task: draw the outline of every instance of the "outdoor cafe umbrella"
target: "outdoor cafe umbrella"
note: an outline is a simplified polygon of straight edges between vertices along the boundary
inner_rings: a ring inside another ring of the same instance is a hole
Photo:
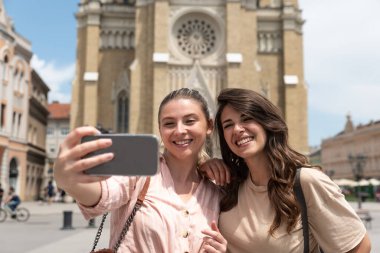
[[[373,178],[372,178],[368,180],[371,185],[375,186],[379,186],[380,184],[380,180]]]
[[[357,182],[353,181],[355,180],[346,179],[342,178],[343,179],[335,179],[334,182],[339,186],[348,186],[352,187],[357,186]]]
[[[361,179],[357,184],[357,186],[366,186],[370,185],[370,182],[369,181],[365,179]]]

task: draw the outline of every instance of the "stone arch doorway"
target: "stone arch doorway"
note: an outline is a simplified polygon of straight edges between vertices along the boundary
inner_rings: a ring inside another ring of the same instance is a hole
[[[18,162],[16,158],[12,158],[9,165],[9,186],[11,186],[15,188],[16,190],[18,176],[19,172],[18,167]]]

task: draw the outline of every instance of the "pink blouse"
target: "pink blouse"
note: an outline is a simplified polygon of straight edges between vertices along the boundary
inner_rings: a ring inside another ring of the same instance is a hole
[[[156,252],[167,253],[190,252],[198,252],[201,246],[204,235],[200,231],[204,229],[210,229],[210,225],[213,220],[218,221],[219,211],[219,202],[221,194],[218,188],[207,179],[202,179],[195,192],[189,200],[185,202],[175,193],[173,181],[165,160],[161,157],[160,162],[160,170],[156,175],[152,176],[149,187],[143,205],[136,215],[118,251],[119,252]],[[98,204],[94,207],[86,207],[78,204],[85,218],[89,219],[102,214],[112,209],[110,236],[110,247],[114,246],[129,215],[145,182],[145,177],[126,177],[114,176],[102,182],[102,195]]]

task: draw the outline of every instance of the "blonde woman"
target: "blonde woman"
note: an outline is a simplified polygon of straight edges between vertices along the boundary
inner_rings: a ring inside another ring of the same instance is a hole
[[[218,221],[220,193],[216,187],[198,174],[199,158],[207,136],[211,134],[213,128],[206,102],[199,92],[191,89],[184,88],[172,92],[165,97],[160,106],[158,116],[159,130],[165,149],[160,158],[159,171],[156,175],[151,177],[150,184],[142,207],[136,215],[130,228],[122,242],[117,252],[163,252],[167,253],[188,252],[206,252],[213,253],[226,251],[227,242],[220,233],[215,222]],[[71,132],[62,144],[54,170],[57,186],[75,198],[84,215],[88,219],[107,212],[111,211],[111,230],[110,247],[114,247],[132,207],[130,203],[137,198],[138,193],[145,181],[145,177],[119,177],[113,176],[109,178],[84,175],[83,171],[101,163],[107,162],[113,158],[113,154],[104,154],[93,158],[81,159],[85,154],[111,145],[110,140],[105,139],[79,144],[82,136],[98,134],[97,130],[92,127],[81,127]]]

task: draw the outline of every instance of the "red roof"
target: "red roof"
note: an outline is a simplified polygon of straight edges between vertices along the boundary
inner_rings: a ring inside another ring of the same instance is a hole
[[[48,105],[49,116],[49,119],[69,119],[70,117],[70,104],[66,104],[57,102],[54,102]]]

